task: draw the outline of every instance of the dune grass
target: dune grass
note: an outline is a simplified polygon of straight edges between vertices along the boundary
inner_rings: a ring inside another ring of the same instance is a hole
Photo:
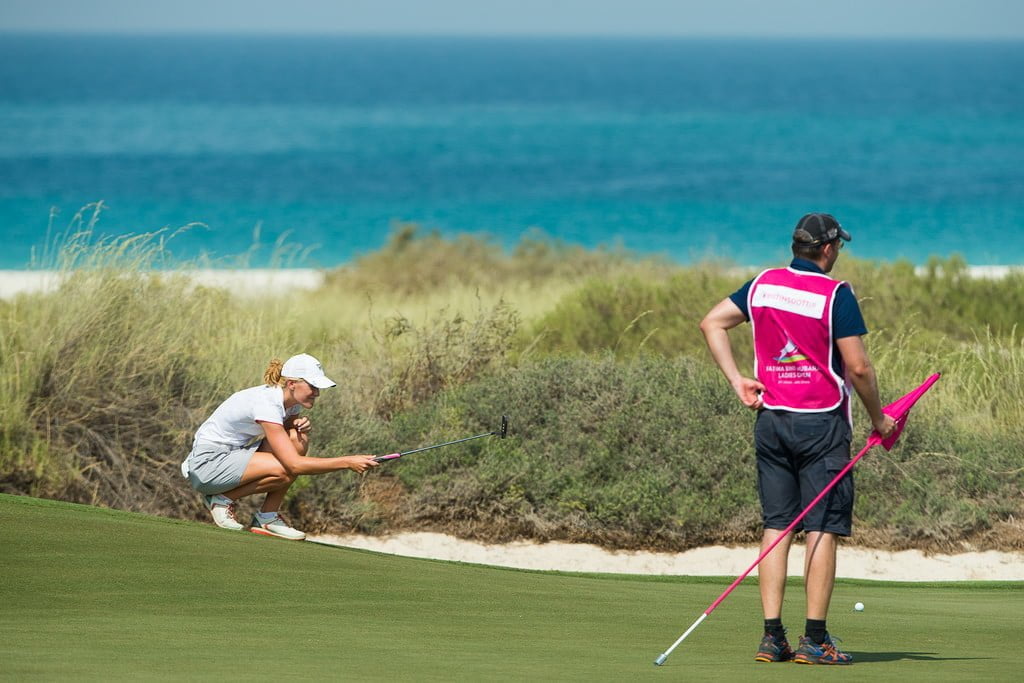
[[[314,454],[393,452],[496,429],[500,414],[512,416],[512,438],[500,443],[476,442],[377,470],[372,477],[300,478],[286,504],[301,526],[321,531],[435,530],[491,541],[518,538],[581,540],[619,548],[683,549],[708,542],[748,543],[758,535],[758,511],[753,480],[750,413],[741,408],[707,354],[697,324],[704,311],[740,285],[753,271],[714,262],[682,266],[608,250],[586,250],[530,236],[509,252],[480,237],[443,238],[405,226],[383,248],[329,274],[320,290],[252,298],[194,285],[187,275],[192,264],[174,264],[163,235],[103,241],[90,238],[88,228],[56,250],[53,264],[64,276],[58,292],[21,295],[0,305],[0,490],[193,519],[206,514],[177,471],[197,425],[231,392],[258,383],[269,360],[305,350],[319,357],[340,386],[323,394],[314,412]],[[909,265],[841,260],[836,276],[852,280],[869,327],[867,341],[880,378],[883,400],[891,401],[937,370],[944,378],[916,409],[910,427],[892,454],[877,449],[858,466],[857,542],[891,548],[1024,550],[1024,472],[1018,457],[1024,450],[1024,337],[1014,325],[1024,318],[1024,277],[971,281],[959,260],[934,261],[921,274]],[[749,332],[743,328],[734,335],[737,359],[750,358]],[[866,438],[866,418],[857,403],[855,442]]]
[[[343,679],[348,680],[629,680],[689,677],[710,680],[781,679],[815,672],[792,664],[764,665],[752,662],[761,627],[755,578],[740,586],[660,669],[651,664],[734,578],[637,577],[534,572],[406,558],[228,532],[209,525],[0,494],[0,601],[5,607],[0,626],[0,677],[14,679],[143,680]],[[845,680],[1012,680],[1016,675],[1017,618],[1024,606],[1024,594],[1019,583],[908,584],[839,580],[829,628],[842,637],[858,663],[838,673]],[[792,633],[800,629],[799,581],[793,582],[785,615]],[[863,613],[847,611],[856,600],[868,605]]]

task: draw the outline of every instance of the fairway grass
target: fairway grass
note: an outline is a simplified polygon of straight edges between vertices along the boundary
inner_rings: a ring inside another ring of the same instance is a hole
[[[694,680],[793,679],[962,681],[967,680],[1018,680],[1024,582],[916,584],[839,580],[828,625],[858,662],[842,669],[753,662],[760,633],[760,611],[755,577],[747,580],[659,668],[651,664],[735,578],[638,577],[535,572],[408,558],[224,531],[210,525],[0,494],[0,679],[265,680],[288,678],[315,680]],[[802,629],[802,585],[794,580],[784,616],[794,642]],[[866,604],[864,613],[851,610],[857,600]]]

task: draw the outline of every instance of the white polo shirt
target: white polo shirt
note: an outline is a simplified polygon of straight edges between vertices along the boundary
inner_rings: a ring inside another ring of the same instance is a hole
[[[218,406],[211,416],[199,427],[195,435],[193,446],[200,442],[219,444],[236,449],[243,448],[264,437],[265,433],[259,422],[283,424],[286,417],[297,415],[302,410],[299,404],[287,410],[283,407],[283,388],[275,386],[260,385],[236,392]],[[187,459],[182,465],[182,472],[187,476]]]

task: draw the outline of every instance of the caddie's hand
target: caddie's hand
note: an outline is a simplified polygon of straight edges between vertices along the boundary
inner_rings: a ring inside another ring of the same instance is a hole
[[[294,419],[293,426],[298,432],[308,434],[311,430],[311,422],[309,418],[305,416],[299,416]]]
[[[757,410],[761,408],[763,404],[761,393],[765,390],[765,386],[757,380],[744,377],[741,377],[733,383],[733,388],[743,404],[752,410]]]
[[[380,464],[374,460],[374,456],[370,455],[353,455],[343,457],[349,468],[359,473],[362,473],[371,468],[376,467]]]
[[[881,421],[872,424],[874,428],[883,439],[889,437],[893,432],[897,426],[895,420],[891,417],[883,413]]]

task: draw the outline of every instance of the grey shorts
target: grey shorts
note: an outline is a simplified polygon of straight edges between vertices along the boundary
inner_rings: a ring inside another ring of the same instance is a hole
[[[188,479],[193,488],[200,493],[211,495],[225,492],[235,488],[241,484],[245,470],[258,446],[258,442],[247,448],[234,448],[220,444],[206,443],[196,443],[188,458]]]
[[[798,413],[762,409],[758,415],[755,428],[755,447],[757,458],[759,496],[761,501],[764,529],[786,529],[850,461],[851,430],[842,411],[822,413]],[[801,521],[793,531],[822,531],[848,537],[851,533],[854,498],[854,478],[850,470]]]

